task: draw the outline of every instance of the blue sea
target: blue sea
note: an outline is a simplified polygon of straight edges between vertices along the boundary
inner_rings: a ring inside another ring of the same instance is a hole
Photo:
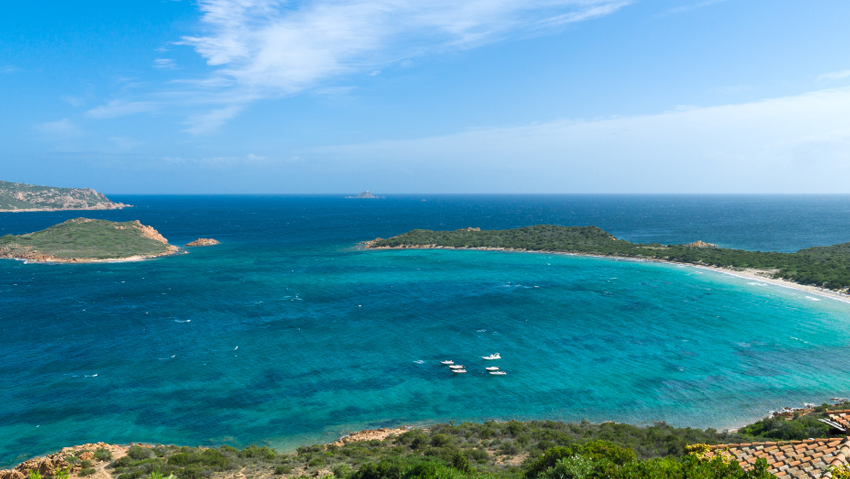
[[[189,445],[262,444],[284,449],[331,440],[351,430],[444,421],[531,419],[585,420],[724,428],[763,417],[769,410],[850,395],[850,303],[692,267],[550,254],[434,250],[364,251],[356,243],[413,229],[510,228],[536,224],[595,225],[629,241],[670,243],[703,240],[725,247],[783,251],[850,241],[850,196],[408,196],[353,201],[336,196],[112,196],[136,207],[118,211],[0,214],[0,235],[31,232],[77,216],[123,221],[136,219],[155,228],[177,246],[203,236],[221,240],[220,246],[190,249],[187,254],[133,263],[57,265],[0,262],[0,467],[69,445],[98,441],[121,443],[136,441]],[[497,352],[506,377],[486,376],[482,356]],[[466,366],[470,373],[454,376],[438,363],[445,358]]]

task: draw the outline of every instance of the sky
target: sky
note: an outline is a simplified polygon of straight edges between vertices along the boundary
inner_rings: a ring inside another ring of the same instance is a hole
[[[31,1],[0,4],[0,180],[67,187],[89,187],[112,194],[291,194],[382,193],[850,193],[850,3],[845,0],[358,0],[221,0]]]

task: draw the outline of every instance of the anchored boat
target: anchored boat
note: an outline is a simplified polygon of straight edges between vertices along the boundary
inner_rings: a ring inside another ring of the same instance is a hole
[[[506,375],[507,373],[503,371],[490,371],[489,374],[492,375]]]
[[[487,360],[492,360],[501,359],[500,355],[499,353],[495,353],[488,356],[482,356],[482,359]]]
[[[485,370],[489,372],[496,371],[497,371],[501,368],[493,366],[491,367],[486,367]]]
[[[452,369],[452,372],[458,374],[466,373],[468,372],[464,369]]]
[[[464,366],[462,365],[452,365],[448,367],[453,370],[464,369]]]
[[[440,362],[442,363],[440,364],[447,365],[451,365],[455,363],[451,360],[445,360]]]

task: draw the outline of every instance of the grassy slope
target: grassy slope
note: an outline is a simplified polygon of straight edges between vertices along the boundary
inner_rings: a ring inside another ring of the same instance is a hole
[[[62,197],[70,197],[80,201],[80,207],[93,207],[99,204],[111,204],[112,202],[102,194],[90,189],[64,188],[59,188],[0,181],[0,210],[41,209],[63,209]],[[22,200],[14,197],[16,193],[22,194],[26,197]],[[29,200],[39,199],[44,200],[39,202]]]
[[[454,231],[437,231],[417,229],[388,239],[374,242],[371,247],[425,246],[430,245],[453,247],[493,247],[540,251],[554,251],[669,260],[679,262],[737,268],[752,268],[778,270],[775,276],[804,284],[824,285],[832,289],[840,290],[850,286],[850,242],[833,246],[803,249],[795,253],[779,253],[716,248],[694,248],[681,245],[637,244],[615,238],[598,227],[568,227],[549,225],[538,225],[518,229],[477,231],[458,230]]]
[[[125,258],[137,255],[157,255],[167,252],[168,245],[143,236],[136,222],[114,222],[103,220],[91,220],[79,218],[69,220],[41,231],[16,236],[12,235],[0,236],[0,249],[9,247],[13,257],[23,253],[28,246],[40,254],[63,259],[80,258],[102,259]]]
[[[342,447],[319,445],[300,447],[296,453],[281,453],[265,447],[250,447],[240,451],[227,446],[204,453],[201,449],[169,446],[139,452],[136,456],[119,461],[111,472],[119,479],[144,479],[157,467],[167,474],[174,473],[179,479],[194,479],[211,476],[231,476],[239,470],[248,478],[294,477],[333,474],[339,478],[367,479],[351,474],[371,464],[393,462],[409,468],[423,459],[453,464],[459,452],[477,472],[469,476],[510,479],[529,479],[529,468],[535,459],[554,447],[575,447],[599,440],[607,441],[617,446],[633,450],[638,461],[666,457],[675,458],[684,455],[684,445],[699,443],[709,444],[830,437],[829,428],[815,419],[825,416],[826,406],[820,406],[812,414],[790,419],[770,419],[760,421],[734,434],[711,429],[675,428],[663,423],[642,427],[613,423],[593,424],[585,422],[570,424],[555,421],[501,422],[450,424],[438,424],[426,430],[414,430],[379,441],[348,442]],[[399,479],[381,476],[370,479]]]

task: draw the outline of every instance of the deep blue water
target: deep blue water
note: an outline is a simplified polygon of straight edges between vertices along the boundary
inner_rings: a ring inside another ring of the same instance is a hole
[[[353,247],[359,241],[401,233],[413,228],[509,228],[534,224],[597,225],[621,238],[642,242],[708,241],[725,247],[785,251],[850,241],[850,196],[413,196],[351,201],[336,197],[236,196],[112,197],[137,207],[120,211],[0,214],[0,235],[34,231],[77,216],[124,221],[139,218],[179,246],[199,237],[219,238],[221,246],[193,249],[184,255],[124,264],[47,265],[0,262],[0,466],[65,446],[93,441],[291,446],[331,440],[348,431],[370,427],[452,420],[522,419],[611,420],[641,424],[662,420],[681,426],[724,427],[761,417],[771,409],[848,394],[850,383],[850,304],[698,269],[658,264],[539,254],[449,251],[361,251]],[[500,351],[505,377],[485,376],[480,356]],[[448,357],[467,366],[469,374],[452,376],[437,362]]]

